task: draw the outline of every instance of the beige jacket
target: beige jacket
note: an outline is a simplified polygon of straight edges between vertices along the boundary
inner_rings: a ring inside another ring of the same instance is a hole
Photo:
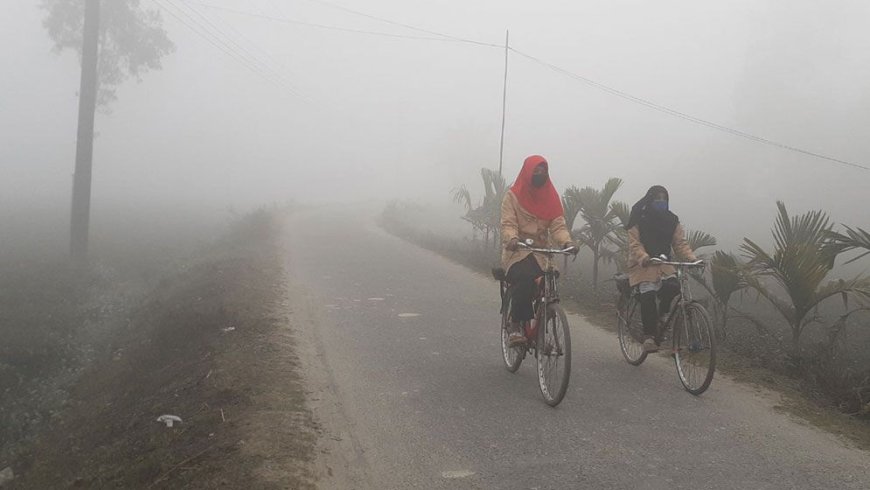
[[[643,267],[644,261],[650,258],[641,241],[638,227],[635,226],[628,230],[629,243],[628,260],[628,269],[630,285],[634,286],[642,282],[655,282],[664,277],[675,274],[674,266],[663,265]],[[672,247],[676,256],[684,261],[693,261],[697,260],[686,239],[685,232],[682,225],[678,223],[675,229],[672,241]]]
[[[502,267],[507,271],[511,266],[527,257],[531,252],[522,249],[512,252],[504,248],[512,238],[517,238],[522,241],[529,238],[533,239],[536,247],[561,247],[572,240],[563,215],[551,221],[542,220],[531,214],[520,205],[516,197],[512,192],[508,191],[503,199],[501,211],[501,236],[503,249],[502,256]],[[536,258],[543,270],[546,266],[546,259],[538,254]]]

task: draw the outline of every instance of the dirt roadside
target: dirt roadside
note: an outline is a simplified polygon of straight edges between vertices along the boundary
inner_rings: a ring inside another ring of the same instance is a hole
[[[130,314],[128,326],[117,332],[95,362],[75,384],[66,407],[51,421],[50,426],[11,463],[16,478],[2,488],[314,488],[320,471],[315,465],[315,450],[320,430],[306,402],[306,390],[301,377],[295,330],[296,314],[289,300],[280,240],[282,216],[261,212],[162,283]],[[183,420],[170,428],[156,420],[162,415],[176,415]]]

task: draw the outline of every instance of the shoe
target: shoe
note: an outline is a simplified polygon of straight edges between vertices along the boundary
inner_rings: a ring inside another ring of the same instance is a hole
[[[527,341],[526,337],[523,334],[516,332],[509,334],[508,343],[509,347],[515,347],[522,346],[526,345]]]
[[[648,337],[643,343],[643,348],[645,353],[651,353],[658,352],[660,348],[659,346],[652,337]]]

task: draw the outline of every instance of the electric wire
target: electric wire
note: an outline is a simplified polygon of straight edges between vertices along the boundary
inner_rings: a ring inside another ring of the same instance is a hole
[[[239,42],[233,39],[231,35],[222,31],[201,12],[192,6],[187,6],[190,10],[196,13],[233,43],[237,47],[249,55],[250,59],[254,60],[271,73],[289,88],[295,96],[303,97],[295,86],[283,75],[282,70],[273,66],[273,64],[281,65],[267,52],[261,48],[229,24],[227,27],[235,36],[245,42],[256,50],[260,52],[267,61],[263,61],[254,53]]]
[[[199,11],[189,5],[184,6],[189,11],[185,11],[175,0],[163,0],[182,12],[185,16],[197,25],[205,30],[219,42],[229,49],[233,51],[269,78],[273,79],[277,83],[289,91],[294,95],[299,96],[296,90],[276,69],[260,60],[247,49],[225,32]],[[201,21],[193,18],[189,12],[195,14]]]
[[[189,14],[182,17],[183,11],[177,12],[162,2],[169,0],[152,0],[159,8],[175,19],[190,31],[241,65],[255,75],[272,84],[280,88],[284,88],[279,82],[273,79],[259,69],[248,60],[227,47],[225,43],[222,43],[215,39],[213,35],[201,26],[191,21]],[[169,4],[176,8],[176,5]]]
[[[773,140],[710,121],[631,94],[583,76],[512,47],[508,47],[509,51],[562,75],[612,95],[659,112],[702,126],[761,144],[854,168],[870,171],[870,167],[860,164]],[[183,2],[197,4],[205,7],[273,21],[339,31],[404,39],[457,42],[495,48],[504,49],[505,46],[451,35],[369,14],[323,0],[307,0],[311,2],[323,5],[355,15],[438,37],[416,36],[371,31],[312,23],[285,18],[281,18],[225,7],[213,5],[193,0],[177,0]]]
[[[514,48],[508,48],[513,52],[520,56],[546,67],[558,73],[613,95],[660,112],[691,122],[759,143],[789,151],[864,170],[870,171],[870,167],[849,161],[779,142],[697,117],[622,91],[570,71]]]

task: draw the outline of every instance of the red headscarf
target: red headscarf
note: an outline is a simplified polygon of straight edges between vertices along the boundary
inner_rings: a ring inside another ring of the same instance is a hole
[[[539,155],[534,155],[527,158],[524,162],[522,170],[510,190],[517,198],[521,206],[539,219],[546,220],[552,220],[564,214],[562,203],[558,193],[549,178],[543,187],[537,188],[532,185],[532,178],[535,168],[541,164],[548,168],[548,164],[545,158]]]

